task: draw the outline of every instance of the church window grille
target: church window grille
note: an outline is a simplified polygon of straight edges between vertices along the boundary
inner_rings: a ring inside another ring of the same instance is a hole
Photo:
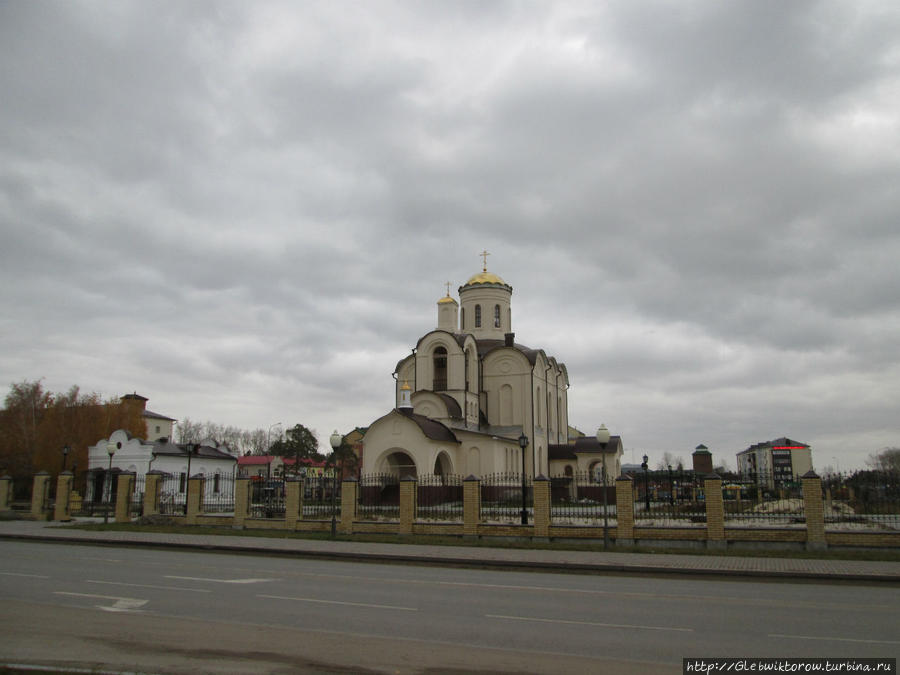
[[[443,391],[447,389],[447,352],[446,348],[439,346],[434,350],[433,357],[434,374],[433,387],[433,391]]]
[[[494,310],[494,328],[501,328],[501,311],[499,305],[495,305]]]
[[[481,305],[475,305],[475,328],[481,328]]]

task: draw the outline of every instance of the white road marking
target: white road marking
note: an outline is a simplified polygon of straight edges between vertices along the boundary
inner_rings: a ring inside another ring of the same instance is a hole
[[[270,599],[294,601],[323,604],[341,605],[348,606],[407,611],[418,611],[418,609],[413,607],[408,607],[374,604],[338,601],[309,598],[281,596],[265,595],[258,595],[255,597]]]
[[[279,581],[279,579],[263,578],[235,579],[222,579],[208,578],[168,575],[164,575],[164,578],[173,579],[219,583],[236,584],[244,584],[261,583]]]
[[[96,605],[96,607],[105,611],[120,612],[133,611],[141,607],[149,602],[149,600],[113,596],[109,596],[68,592],[55,592],[53,594],[77,597],[92,598],[98,598],[106,600],[115,600],[114,604],[110,607],[101,605]]]
[[[524,617],[504,615],[490,615],[484,615],[488,618],[493,618],[510,620],[577,625],[582,625],[595,627],[650,630],[682,632],[694,632],[694,630],[689,628],[680,628],[653,626],[619,624],[553,619],[530,617]]]
[[[200,589],[180,587],[142,584],[134,584],[122,582],[118,582],[97,580],[85,580],[85,583],[111,585],[129,587],[144,588],[162,590],[184,591],[188,592],[211,593],[212,591],[208,589]]]
[[[28,578],[49,579],[50,577],[45,575],[41,575],[21,573],[5,572],[0,572],[0,575],[7,576],[24,577]]]
[[[874,610],[895,611],[896,607],[892,605],[846,605],[823,602],[800,602],[778,598],[750,598],[723,595],[709,596],[693,594],[669,594],[646,592],[556,587],[447,581],[422,579],[371,577],[315,572],[292,572],[291,576],[302,577],[345,579],[357,582],[367,582],[388,583],[408,585],[412,584],[434,586],[466,587],[529,592],[540,591],[552,593],[567,593],[581,595],[610,596],[629,598],[646,598],[685,601],[705,601],[728,602],[761,606],[781,606],[830,609],[839,608],[843,611],[852,610],[868,612]]]
[[[825,641],[833,641],[870,644],[884,644],[899,645],[900,641],[862,639],[858,639],[835,637],[829,637],[807,636],[797,635],[775,634],[769,634],[768,637],[772,638],[795,639],[799,639]]]

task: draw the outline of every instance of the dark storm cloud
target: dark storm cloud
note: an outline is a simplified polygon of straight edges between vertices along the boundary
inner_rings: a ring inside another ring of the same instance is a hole
[[[625,436],[627,446],[659,451],[705,442],[725,457],[757,440],[788,434],[822,448],[825,457],[852,449],[847,467],[881,445],[897,444],[897,274],[900,153],[898,11],[891,3],[647,2],[547,4],[463,3],[428,5],[382,2],[347,7],[336,3],[125,3],[9,3],[0,7],[0,227],[3,232],[0,371],[8,382],[44,376],[51,390],[77,383],[108,395],[140,389],[162,413],[250,426],[303,422],[323,432],[366,424],[392,405],[392,368],[435,322],[435,300],[480,269],[479,250],[490,250],[489,267],[513,285],[513,325],[521,342],[543,348],[567,364],[572,381],[570,417],[586,431],[603,420]]]

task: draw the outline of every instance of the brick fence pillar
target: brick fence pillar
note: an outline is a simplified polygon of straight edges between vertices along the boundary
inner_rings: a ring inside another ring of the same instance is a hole
[[[131,473],[121,473],[118,475],[116,500],[115,509],[115,523],[127,523],[131,522],[130,506],[135,485],[135,474]]]
[[[481,515],[480,511],[481,503],[481,480],[471,475],[464,479],[463,505],[464,519],[464,537],[469,538],[473,538],[478,536],[479,525],[481,521]]]
[[[534,479],[533,484],[533,500],[534,514],[533,518],[534,526],[534,537],[541,539],[549,539],[549,532],[551,521],[551,485],[549,479],[541,475]]]
[[[417,490],[418,482],[416,478],[410,476],[406,476],[400,480],[400,523],[399,534],[412,534],[412,526],[415,520],[417,512]]]
[[[13,493],[13,488],[11,476],[5,475],[0,477],[0,512],[10,511]]]
[[[302,480],[295,477],[284,479],[285,499],[285,529],[291,531],[295,530],[301,507],[301,494]]]
[[[196,525],[199,521],[199,517],[202,513],[203,499],[205,488],[205,478],[202,476],[189,477],[186,500],[187,498],[186,525]]]
[[[56,500],[53,519],[59,521],[72,521],[69,508],[74,477],[71,472],[67,471],[59,474],[57,481]]]
[[[162,478],[165,474],[161,471],[157,470],[152,470],[145,475],[145,490],[143,498],[143,512],[144,516],[150,516],[159,515],[159,508],[160,494],[162,486]]]
[[[249,477],[239,477],[235,480],[234,487],[234,510],[233,527],[240,529],[244,527],[250,511],[250,485],[251,481]]]
[[[704,487],[707,524],[707,548],[723,548],[727,546],[724,530],[724,504],[722,492],[722,480],[717,474],[708,474],[704,480]]]
[[[31,506],[31,518],[37,520],[45,520],[49,515],[48,510],[49,498],[50,476],[48,472],[40,472],[34,476]]]
[[[627,475],[623,475],[616,479],[615,488],[617,520],[616,546],[634,546],[634,500],[633,479]]]
[[[806,549],[811,550],[821,550],[827,547],[824,524],[824,506],[822,496],[821,478],[811,470],[802,476],[802,490],[807,531]]]
[[[353,530],[353,524],[356,518],[358,501],[358,481],[353,477],[342,480],[341,505],[341,519],[339,525],[339,531],[343,534],[352,534]]]

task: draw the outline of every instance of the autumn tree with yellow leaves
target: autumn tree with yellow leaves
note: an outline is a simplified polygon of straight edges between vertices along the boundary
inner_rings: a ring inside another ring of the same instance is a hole
[[[77,464],[80,473],[87,468],[88,447],[107,437],[115,430],[122,429],[137,437],[146,437],[146,427],[142,408],[117,398],[104,401],[98,393],[82,394],[77,386],[73,386],[65,393],[52,393],[44,390],[41,380],[12,384],[6,397],[4,410],[0,411],[0,475],[7,474],[16,479],[29,479],[34,473],[45,471],[55,476],[63,470],[63,447],[68,446],[67,471]]]

